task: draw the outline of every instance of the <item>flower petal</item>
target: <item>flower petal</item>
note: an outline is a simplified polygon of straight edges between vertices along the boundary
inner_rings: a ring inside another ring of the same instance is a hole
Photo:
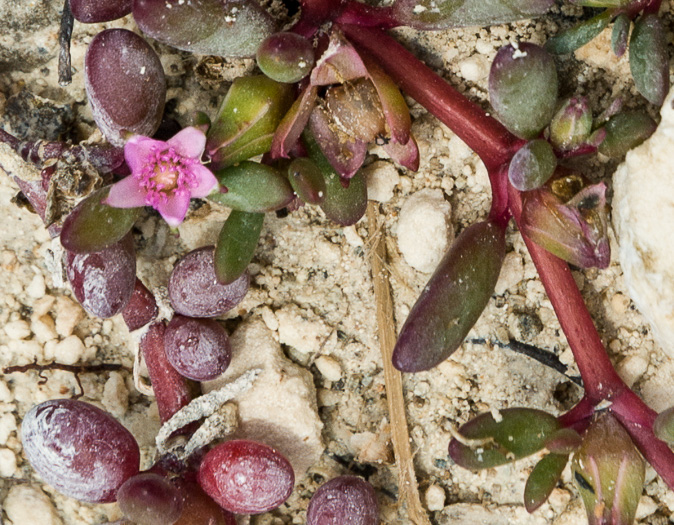
[[[177,227],[182,223],[189,207],[190,197],[189,192],[183,191],[171,194],[165,202],[161,201],[156,207],[157,210],[168,224],[172,227]]]
[[[141,187],[139,181],[132,175],[130,175],[111,186],[109,192],[108,196],[103,202],[110,206],[118,208],[130,208],[139,207],[147,205],[146,200],[147,191]]]
[[[132,173],[140,172],[148,163],[154,151],[165,149],[168,146],[166,142],[155,140],[145,136],[139,135],[135,135],[127,141],[124,147],[124,154],[126,162]]]
[[[190,167],[191,172],[196,176],[198,182],[198,186],[191,189],[191,198],[203,198],[210,194],[218,185],[218,181],[214,175],[209,169],[202,165],[198,164]]]
[[[170,139],[167,142],[169,146],[173,147],[178,154],[184,157],[200,159],[204,151],[206,143],[206,137],[202,130],[194,127],[188,127],[183,129]]]

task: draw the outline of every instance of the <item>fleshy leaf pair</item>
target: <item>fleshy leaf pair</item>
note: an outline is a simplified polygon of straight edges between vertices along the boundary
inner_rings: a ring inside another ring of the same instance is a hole
[[[333,28],[327,48],[317,61],[307,85],[281,122],[273,139],[271,154],[273,158],[288,158],[305,128],[310,129],[324,155],[341,178],[351,179],[361,166],[366,156],[368,144],[374,142],[383,145],[389,155],[398,163],[413,170],[418,168],[418,148],[410,132],[411,120],[405,101],[397,87],[387,75],[367,57],[359,54],[338,29]],[[324,97],[319,97],[319,88],[326,88]]]
[[[631,72],[637,89],[651,104],[661,105],[669,89],[669,61],[665,28],[657,14],[643,14],[636,20],[630,37],[631,15],[629,11],[631,0],[588,0],[573,2],[579,5],[591,7],[604,7],[606,10],[556,35],[547,42],[545,48],[552,53],[559,54],[570,53],[589,42],[597,36],[613,21],[612,46],[615,55],[620,58],[629,49],[629,60]]]

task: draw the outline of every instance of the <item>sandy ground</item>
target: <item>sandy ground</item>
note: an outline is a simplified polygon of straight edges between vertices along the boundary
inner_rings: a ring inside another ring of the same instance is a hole
[[[429,232],[420,229],[419,250],[428,260],[440,236],[451,236],[487,214],[490,196],[486,171],[477,157],[450,131],[410,100],[422,161],[417,174],[396,167],[376,148],[368,160],[371,194],[380,225],[363,220],[348,229],[333,225],[317,208],[307,207],[280,219],[269,213],[252,269],[252,292],[224,322],[236,340],[235,354],[261,352],[259,340],[266,340],[266,362],[293,372],[303,386],[306,414],[281,417],[274,424],[289,433],[316,433],[292,497],[279,510],[251,519],[251,524],[304,524],[306,505],[318,485],[337,474],[351,473],[365,476],[377,490],[383,524],[411,523],[404,509],[399,508],[397,470],[392,458],[383,369],[378,338],[370,268],[370,237],[377,232],[386,244],[396,323],[399,328],[430,274],[412,268],[398,248],[398,230],[405,204],[414,195],[427,197],[434,214],[446,217],[446,226]],[[558,414],[570,408],[582,393],[567,377],[499,345],[513,339],[555,352],[575,376],[572,357],[518,232],[511,228],[505,265],[494,297],[462,348],[434,371],[404,376],[404,392],[415,468],[422,501],[433,524],[583,524],[585,511],[572,486],[568,468],[549,502],[531,516],[523,509],[522,491],[534,459],[475,474],[453,465],[446,452],[451,430],[482,411],[519,406],[535,407]],[[46,263],[54,246],[38,217],[12,203],[17,187],[3,174],[0,178],[0,204],[4,218],[0,238],[0,366],[50,362],[122,365],[119,371],[81,374],[85,400],[106,408],[136,435],[142,448],[144,465],[150,465],[159,424],[154,400],[136,391],[129,371],[133,365],[134,340],[119,317],[103,321],[88,317]],[[60,133],[56,113],[81,138],[94,130],[83,89],[82,62],[86,45],[101,26],[77,27],[73,41],[74,83],[66,88],[57,87],[56,60],[59,1],[41,0],[18,5],[0,0],[0,123],[19,133]],[[18,430],[24,413],[37,402],[77,394],[78,386],[71,372],[46,372],[46,383],[34,372],[0,375],[0,523],[97,524],[120,518],[116,505],[86,505],[61,496],[39,480],[23,457]],[[653,342],[649,328],[629,300],[619,265],[614,261],[607,270],[578,272],[574,274],[620,374],[657,411],[670,405],[674,365]],[[484,29],[473,28],[435,33],[398,32],[402,41],[472,100],[485,101],[489,64],[500,46],[517,39],[539,43],[580,14],[579,8],[563,8],[546,19]],[[232,63],[196,57],[158,46],[166,72],[174,116],[184,123],[195,107],[213,113],[231,78],[254,67],[250,61]],[[192,213],[176,237],[153,215],[138,223],[139,276],[159,290],[175,260],[189,249],[212,242],[224,215],[207,204]],[[625,96],[628,106],[639,107],[624,59],[615,61],[604,38],[559,64],[562,95],[588,94],[597,115],[616,96]],[[650,468],[638,514],[639,523],[664,524],[674,511],[674,496]],[[25,91],[41,97],[50,110],[29,120],[16,102]],[[587,167],[591,178],[608,180],[616,164],[598,161]],[[109,25],[133,27],[131,20]]]

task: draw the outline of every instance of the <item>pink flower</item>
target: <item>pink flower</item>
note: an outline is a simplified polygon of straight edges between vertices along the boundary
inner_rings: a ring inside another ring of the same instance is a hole
[[[182,130],[166,142],[156,140],[140,135],[133,136],[125,145],[124,150],[126,162],[132,173],[112,186],[105,203],[113,207],[130,208],[148,205],[156,209],[171,227],[176,227],[184,220],[191,198],[204,198],[217,187],[218,183],[212,172],[203,165],[200,160],[205,148],[206,140],[205,134],[197,128],[189,127]]]

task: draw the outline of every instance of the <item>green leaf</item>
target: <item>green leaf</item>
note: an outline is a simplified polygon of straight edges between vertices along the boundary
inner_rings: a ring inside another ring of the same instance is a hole
[[[269,166],[250,161],[245,161],[232,166],[216,171],[215,174],[222,188],[220,192],[211,193],[208,198],[223,205],[239,211],[254,213],[262,213],[279,209],[289,204],[293,197],[293,191],[286,177],[275,169]]]
[[[598,147],[598,151],[607,156],[615,158],[624,156],[629,150],[634,148],[642,143],[653,134],[657,126],[655,122],[650,116],[645,113],[633,111],[635,112],[625,112],[615,115],[600,129],[604,129],[606,133],[605,137]]]
[[[573,97],[565,101],[553,118],[550,124],[550,142],[558,149],[562,151],[570,151],[584,143],[589,137],[592,130],[593,121],[591,112],[588,101],[585,97]]]
[[[109,186],[96,191],[83,200],[75,207],[64,221],[61,233],[61,242],[67,250],[77,253],[97,252],[121,240],[131,229],[141,212],[143,208],[117,208],[101,203],[108,196]]]
[[[512,462],[538,452],[544,448],[546,439],[561,427],[557,419],[552,415],[540,410],[524,408],[512,408],[499,411],[499,421],[495,420],[492,413],[483,413],[462,426],[459,430],[463,443],[454,438],[449,444],[449,454],[456,463],[465,468],[476,470],[493,467]]]
[[[233,210],[228,217],[221,230],[215,247],[214,258],[214,266],[216,277],[221,284],[230,284],[241,276],[252,259],[259,239],[265,215],[261,213],[251,213]]]
[[[653,13],[643,16],[636,21],[629,43],[629,57],[630,67],[637,90],[651,103],[658,106],[662,105],[669,88],[669,56],[667,50],[667,45],[665,29],[659,17]]]
[[[486,306],[494,290],[505,254],[505,233],[504,228],[488,220],[470,226],[459,235],[436,269],[408,316],[401,331],[392,356],[394,366],[402,372],[416,372],[430,369],[445,360],[460,346]]]
[[[567,455],[576,451],[580,446],[582,442],[581,436],[573,428],[562,428],[557,431],[546,441],[545,446],[550,452],[558,454]]]
[[[622,57],[626,50],[627,46],[631,21],[629,17],[625,14],[621,14],[615,19],[612,34],[611,46],[614,53],[618,58]]]
[[[504,47],[499,50],[492,64],[489,77],[489,93],[492,106],[497,117],[509,130],[521,138],[530,139],[536,138],[542,129],[549,124],[555,112],[557,103],[558,81],[554,61],[550,55],[540,47],[529,43],[520,43],[517,47],[510,45]]]
[[[653,425],[653,430],[656,437],[670,444],[674,444],[674,407],[670,407],[658,415]]]
[[[589,19],[581,22],[570,28],[560,32],[546,42],[545,49],[554,54],[558,55],[571,53],[589,42],[602,32],[608,26],[611,16],[610,11],[605,11]]]
[[[208,133],[206,149],[212,160],[212,170],[226,167],[269,151],[275,131],[281,120],[292,104],[292,86],[276,82],[263,75],[236,78],[224,99]]]
[[[324,201],[326,188],[326,183],[323,174],[315,163],[310,158],[297,158],[292,161],[288,167],[288,178],[293,189],[297,195],[303,202],[311,204],[320,204]]]
[[[508,171],[508,176],[511,183],[515,188],[521,191],[526,191],[538,188],[544,184],[553,174],[557,165],[557,159],[550,143],[543,139],[538,139],[530,141],[517,151],[511,160]]]
[[[482,26],[506,23],[537,17],[545,14],[554,3],[554,0],[397,0],[392,7],[393,16],[399,23],[416,29],[426,30],[443,29],[454,27],[471,26]]]
[[[321,207],[328,218],[341,225],[353,225],[364,215],[367,205],[367,189],[363,175],[359,171],[347,181],[342,181],[337,173],[327,160],[310,132],[305,130],[303,134],[310,158],[319,168],[325,179],[325,195]]]
[[[529,513],[533,513],[537,509],[546,501],[557,484],[568,461],[569,456],[560,454],[548,454],[538,462],[532,471],[527,480],[524,491],[524,499],[525,507]]]

